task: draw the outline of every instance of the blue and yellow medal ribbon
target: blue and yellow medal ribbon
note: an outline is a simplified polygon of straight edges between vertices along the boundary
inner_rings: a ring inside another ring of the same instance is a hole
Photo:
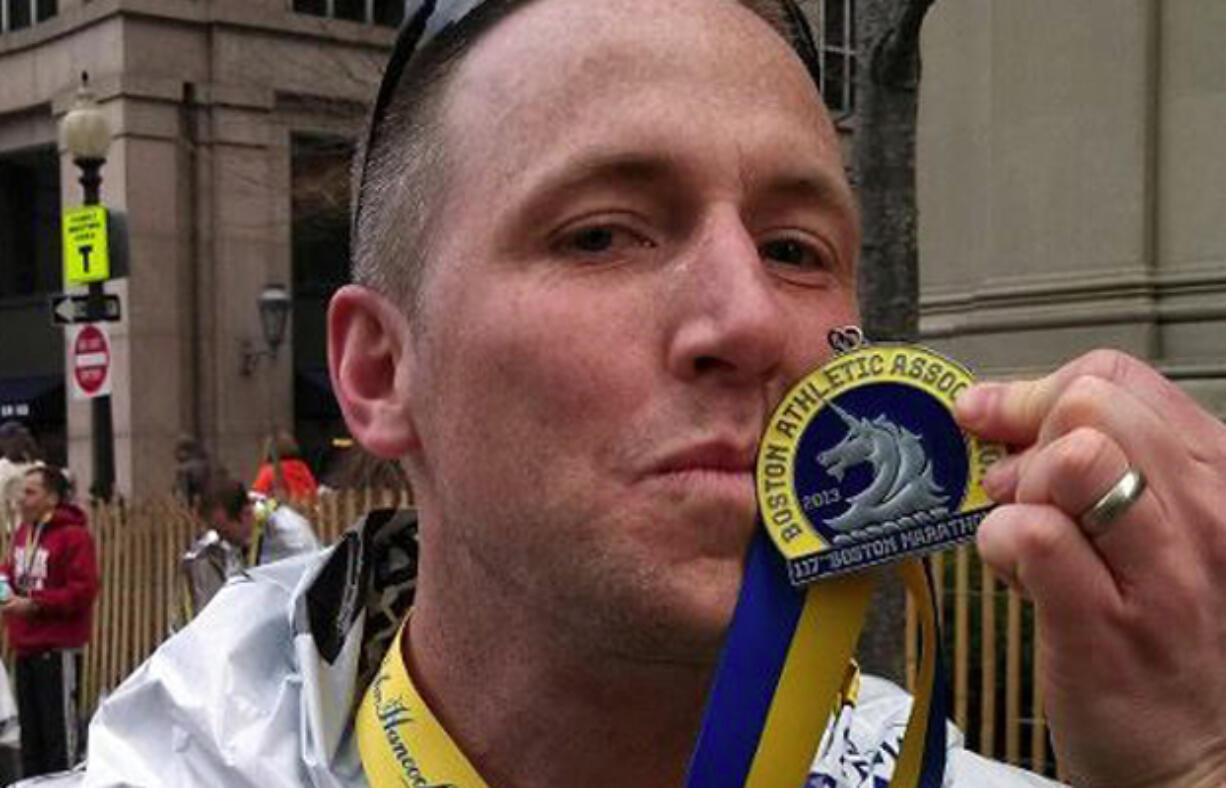
[[[948,717],[948,696],[945,672],[941,660],[939,625],[936,610],[936,596],[923,564],[916,559],[899,565],[899,572],[920,616],[922,642],[916,682],[918,688],[902,750],[891,783],[892,787],[940,788],[943,783],[946,754],[946,721]]]
[[[821,736],[837,709],[873,587],[871,575],[841,576],[804,589],[790,585],[783,559],[765,533],[758,534],[750,547],[743,586],[711,693],[686,783],[688,788],[803,786],[812,766]],[[921,563],[911,560],[899,568],[921,614],[924,634],[919,689],[891,788],[935,788],[942,784],[945,762],[945,697],[943,672],[937,663],[939,641],[933,596]]]
[[[788,582],[784,560],[762,530],[752,540],[742,587],[687,778],[687,786],[802,786],[843,683],[871,592],[871,580],[858,574],[825,583],[824,593],[796,589]]]

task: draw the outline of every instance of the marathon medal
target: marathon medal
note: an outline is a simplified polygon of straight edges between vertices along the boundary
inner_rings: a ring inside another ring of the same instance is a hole
[[[1003,451],[959,430],[952,413],[954,399],[972,383],[964,367],[927,349],[910,345],[865,345],[859,328],[831,332],[830,343],[840,355],[802,379],[786,396],[769,422],[759,449],[756,478],[759,507],[766,527],[751,538],[742,585],[687,776],[687,788],[727,785],[763,788],[819,782],[827,775],[813,771],[819,742],[846,694],[849,671],[875,583],[874,576],[854,570],[898,560],[897,570],[915,604],[922,635],[916,662],[915,695],[904,737],[881,747],[893,761],[890,788],[940,788],[945,776],[947,699],[934,591],[921,560],[901,560],[970,539],[991,505],[980,484],[985,470]]]
[[[796,384],[774,412],[760,445],[757,466],[757,488],[760,512],[771,539],[786,559],[789,579],[795,585],[936,551],[970,540],[992,505],[981,485],[985,470],[1006,453],[1000,444],[986,442],[960,429],[953,417],[953,400],[974,382],[971,373],[960,364],[926,348],[908,344],[865,344],[858,329],[833,331],[829,340],[839,354]]]

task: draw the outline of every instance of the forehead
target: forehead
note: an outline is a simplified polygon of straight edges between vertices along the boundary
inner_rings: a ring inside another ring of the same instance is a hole
[[[685,140],[701,144],[704,135],[685,123],[698,111],[721,113],[745,136],[774,134],[773,144],[790,146],[842,167],[837,141],[811,78],[788,44],[762,19],[735,0],[535,0],[495,26],[464,60],[449,89],[445,113],[447,138],[457,155],[497,159],[502,169],[485,174],[506,179],[518,177],[533,162],[583,146],[612,141],[641,147],[659,144],[657,138],[683,129]],[[786,128],[777,121],[783,117],[793,122]]]

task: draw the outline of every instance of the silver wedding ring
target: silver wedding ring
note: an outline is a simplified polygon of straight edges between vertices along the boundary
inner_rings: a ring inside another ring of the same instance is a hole
[[[1102,536],[1116,520],[1120,518],[1132,504],[1138,500],[1146,488],[1146,479],[1140,471],[1130,467],[1119,480],[1093,505],[1079,517],[1080,524],[1086,535],[1092,538]]]

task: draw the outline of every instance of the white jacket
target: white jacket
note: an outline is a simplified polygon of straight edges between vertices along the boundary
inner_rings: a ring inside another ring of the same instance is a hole
[[[347,788],[366,785],[351,726],[352,713],[411,603],[416,569],[415,521],[410,513],[375,512],[327,551],[257,568],[231,581],[188,627],[167,642],[105,701],[90,725],[87,771],[25,783],[46,787],[161,786],[226,786],[230,788]],[[845,708],[825,735],[808,785],[823,788],[871,788],[891,772],[912,703],[908,695],[887,681],[865,677],[856,708]],[[946,785],[961,788],[1009,788],[1052,785],[1043,779],[964,751],[959,734],[951,727]]]

